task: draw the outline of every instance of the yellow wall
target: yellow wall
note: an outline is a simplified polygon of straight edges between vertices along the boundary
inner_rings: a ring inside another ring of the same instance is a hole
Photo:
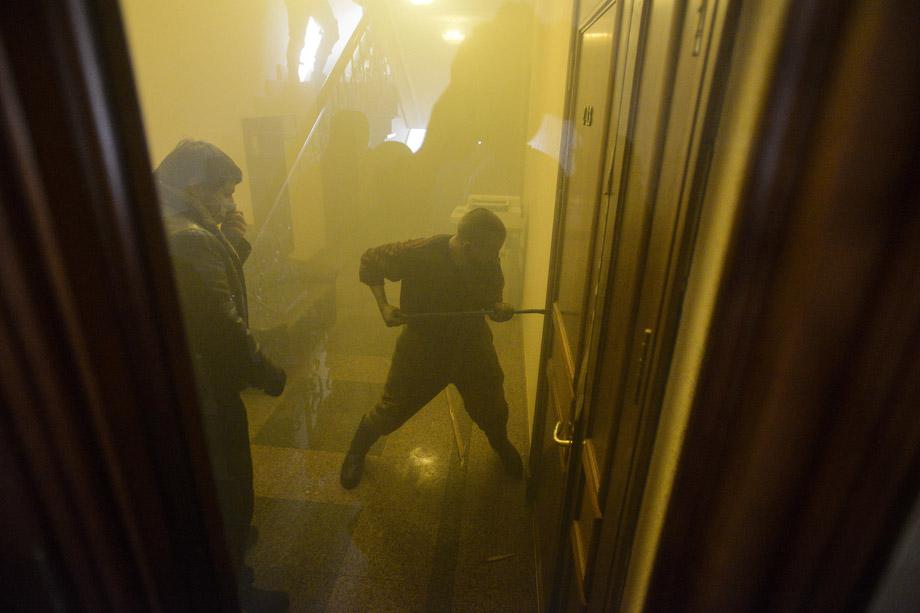
[[[237,189],[237,203],[251,221],[251,207],[240,119],[254,115],[255,98],[263,94],[265,81],[275,77],[276,65],[285,63],[287,36],[286,14],[283,0],[122,0],[122,8],[147,135],[151,162],[155,167],[182,137],[208,140],[226,151],[244,170],[244,182]]]
[[[528,124],[529,145],[525,152],[522,201],[527,217],[527,241],[522,304],[527,307],[540,307],[544,305],[549,262],[563,116],[570,41],[572,34],[573,3],[554,0],[535,0]],[[522,317],[528,408],[528,425],[532,426],[542,333],[543,319],[538,317]]]
[[[278,67],[286,64],[287,22],[284,0],[121,0],[152,164],[157,165],[182,137],[207,140],[222,148],[243,168],[244,180],[237,190],[236,201],[250,222],[253,218],[240,119],[265,114],[266,82],[276,78]],[[462,94],[461,107],[469,107],[469,100],[488,100],[477,117],[499,131],[488,134],[490,144],[504,147],[494,156],[492,173],[475,168],[475,183],[465,176],[456,177],[461,186],[474,192],[520,194],[527,218],[527,241],[522,306],[538,307],[544,304],[552,228],[573,2],[536,0],[519,3],[497,0],[479,15],[480,22],[457,52],[474,58],[478,75],[472,87],[460,91],[463,61],[450,63],[454,52],[428,64],[440,64],[453,78],[441,98],[450,92]],[[314,163],[303,163],[292,173],[290,186],[295,232],[295,257],[305,258],[324,244],[322,209],[316,196],[322,188]],[[522,317],[529,417],[532,423],[542,330],[542,317]],[[435,191],[442,210],[436,217],[446,222],[452,208],[463,201],[444,197],[452,191],[444,187]],[[417,159],[424,161],[442,126],[429,124],[429,139]],[[397,18],[399,39],[411,42],[418,33]],[[483,95],[482,88],[493,81],[506,89]],[[505,55],[499,55],[488,45],[490,32]],[[530,49],[511,62],[508,49]],[[397,2],[391,4],[394,11],[420,11]],[[511,69],[515,74],[498,74],[490,81],[481,75]],[[493,59],[475,56],[480,42]],[[502,16],[533,22],[527,24],[502,22]],[[457,157],[457,138],[449,141],[451,154]],[[452,162],[460,175],[471,166]],[[514,120],[526,111],[527,126]],[[457,2],[459,14],[471,8]],[[410,45],[402,51],[421,52]],[[431,109],[421,109],[426,117]]]
[[[745,4],[736,37],[731,74],[704,203],[692,268],[684,303],[682,317],[660,419],[658,433],[643,501],[623,601],[623,611],[641,611],[678,461],[681,446],[697,382],[718,289],[720,283],[755,133],[776,52],[788,0],[757,0]]]
[[[292,165],[288,188],[294,229],[294,257],[306,259],[326,244],[321,180],[314,146],[299,164],[293,164],[301,145],[293,135],[305,136],[309,90],[298,93],[274,83],[267,97],[266,82],[275,80],[286,64],[287,17],[284,0],[121,0],[153,166],[157,165],[182,137],[209,140],[224,150],[242,167],[244,177],[235,199],[249,221],[254,222],[241,124],[243,117],[296,114],[297,126],[287,144],[288,164]],[[420,100],[402,100],[402,104],[423,104],[408,115],[430,118],[426,143],[415,159],[416,186],[405,186],[430,196],[422,199],[430,208],[420,217],[437,220],[441,225],[425,224],[424,233],[450,230],[450,212],[465,201],[466,192],[520,195],[529,74],[531,13],[530,2],[495,0],[470,4],[461,0],[437,2],[429,7],[412,5],[406,0],[381,0],[376,8],[388,7],[394,18],[394,36],[388,41],[391,67],[411,83]],[[330,0],[339,22],[339,49],[351,34],[358,6],[348,0]],[[447,43],[440,36],[446,25],[464,23],[467,38],[460,46]],[[389,21],[381,11],[374,18],[380,28]],[[330,121],[336,109],[331,105],[325,121]],[[441,111],[435,118],[430,105]],[[484,146],[464,148],[479,141]]]

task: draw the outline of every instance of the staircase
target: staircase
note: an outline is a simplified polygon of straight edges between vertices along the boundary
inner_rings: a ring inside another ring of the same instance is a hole
[[[367,118],[368,145],[374,147],[389,137],[394,118],[400,117],[401,107],[395,72],[387,53],[387,16],[369,11],[362,16],[321,87],[279,79],[266,84],[266,95],[257,101],[258,116],[243,119],[242,124],[254,214],[252,255],[246,265],[252,326],[267,352],[287,367],[297,367],[313,359],[325,343],[326,333],[336,319],[337,244],[330,235],[322,178],[322,163],[328,153],[335,117],[345,111],[356,112]]]

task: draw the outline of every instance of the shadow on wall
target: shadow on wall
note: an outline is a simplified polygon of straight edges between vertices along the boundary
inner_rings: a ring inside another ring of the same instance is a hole
[[[451,67],[451,81],[433,108],[424,144],[415,155],[404,143],[385,141],[368,150],[367,116],[356,110],[340,110],[333,116],[329,141],[320,159],[326,247],[336,251],[440,233],[453,231],[451,212],[472,194],[522,195],[526,142],[540,126],[528,126],[528,103],[530,91],[531,39],[535,15],[527,4],[508,2],[498,10],[493,19],[476,27],[459,47]]]
[[[370,131],[368,119],[364,113],[356,110],[341,110],[332,117],[328,143],[320,159],[322,188],[322,195],[327,245],[336,243],[345,239],[356,219],[363,219],[365,211],[362,178],[367,162]]]
[[[506,3],[497,12],[493,20],[476,27],[459,47],[451,69],[451,81],[433,108],[424,143],[415,156],[414,165],[415,187],[419,209],[423,212],[428,232],[452,231],[449,221],[452,208],[464,204],[469,194],[492,194],[521,195],[523,167],[527,136],[527,114],[530,77],[530,40],[533,17],[532,9],[523,3]]]
[[[452,231],[451,212],[471,194],[521,195],[527,141],[532,9],[523,3],[507,3],[498,10],[494,19],[477,27],[459,47],[451,67],[451,80],[432,110],[425,141],[416,155],[403,143],[388,140],[367,151],[366,117],[357,110],[341,110],[334,116],[330,141],[322,157],[323,212],[326,219],[327,246],[340,250],[350,243],[358,247]]]
[[[407,145],[394,141],[380,143],[371,151],[368,170],[369,206],[380,216],[382,223],[370,224],[371,235],[366,238],[369,245],[404,240],[411,237],[419,237],[425,233],[425,216],[415,192],[411,187],[414,180],[414,154]],[[393,219],[398,223],[386,223]]]

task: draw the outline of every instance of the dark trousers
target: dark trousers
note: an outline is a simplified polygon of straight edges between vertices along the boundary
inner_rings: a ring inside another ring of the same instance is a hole
[[[472,334],[451,339],[417,333],[411,329],[405,329],[398,339],[382,397],[373,410],[364,416],[351,452],[364,453],[377,437],[393,432],[421,409],[449,384],[453,383],[461,395],[466,410],[474,422],[483,430],[493,448],[507,439],[508,406],[504,395],[503,384],[504,376],[493,345],[491,333],[487,326],[472,328]]]
[[[248,427],[248,420],[245,407],[238,393],[225,391],[210,392],[210,398],[202,399],[203,409],[203,421],[219,504],[223,517],[225,536],[234,567],[238,569],[242,568],[244,551],[252,520],[254,504],[253,473]]]

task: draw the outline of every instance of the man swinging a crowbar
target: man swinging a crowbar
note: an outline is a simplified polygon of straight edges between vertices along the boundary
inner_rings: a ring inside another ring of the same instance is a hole
[[[523,471],[521,457],[507,437],[508,406],[504,396],[503,375],[485,316],[497,322],[509,321],[515,312],[512,306],[502,301],[503,279],[499,261],[499,251],[506,237],[506,229],[498,216],[485,209],[474,209],[461,218],[456,235],[442,235],[372,248],[362,256],[359,277],[371,288],[386,326],[405,326],[397,341],[382,397],[373,409],[362,417],[342,465],[340,480],[344,489],[354,488],[362,478],[365,455],[377,439],[396,430],[449,384],[455,385],[471,418],[484,432],[510,477],[520,478]],[[401,282],[400,307],[389,304],[384,285],[385,280]]]

